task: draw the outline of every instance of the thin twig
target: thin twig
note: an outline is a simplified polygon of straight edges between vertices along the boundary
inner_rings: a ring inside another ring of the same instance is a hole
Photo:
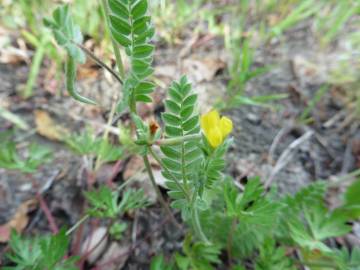
[[[85,221],[89,218],[89,215],[87,214],[85,215],[75,224],[69,229],[66,232],[67,237],[69,235],[75,230]]]
[[[294,125],[290,125],[290,126],[283,127],[278,133],[275,137],[270,147],[269,152],[269,157],[270,161],[274,161],[275,151],[282,138],[291,131],[294,127]]]
[[[156,183],[148,157],[145,155],[143,158],[145,166],[146,169],[153,187],[154,188],[157,195],[158,200],[165,210],[170,217],[173,224],[177,227],[181,229],[182,228],[180,224],[177,222],[163,196],[162,195],[160,190]]]
[[[309,130],[300,137],[291,143],[283,152],[277,161],[270,175],[265,183],[264,187],[267,189],[270,187],[273,181],[276,174],[287,165],[293,155],[295,149],[298,147],[313,136],[313,131]]]
[[[59,231],[59,230],[58,226],[57,226],[53,216],[45,201],[39,192],[37,192],[36,196],[39,202],[40,206],[44,213],[48,221],[50,227],[53,234],[57,234]]]
[[[89,56],[92,60],[105,69],[112,75],[114,76],[117,81],[121,84],[123,84],[123,81],[115,71],[108,66],[100,59],[89,50],[81,44],[74,42],[72,43],[74,44]]]

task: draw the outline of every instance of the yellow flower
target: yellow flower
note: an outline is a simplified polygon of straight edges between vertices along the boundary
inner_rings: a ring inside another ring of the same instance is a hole
[[[213,110],[209,112],[208,113],[201,116],[201,127],[203,130],[204,134],[211,146],[215,148],[216,147],[220,145],[226,138],[231,131],[232,131],[233,127],[232,121],[228,118],[224,116],[220,118],[220,116],[217,110]]]

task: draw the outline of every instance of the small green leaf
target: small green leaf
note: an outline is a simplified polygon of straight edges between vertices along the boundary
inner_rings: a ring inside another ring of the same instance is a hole
[[[192,114],[194,110],[194,106],[192,105],[185,107],[181,109],[180,114],[180,116],[184,119],[188,119]]]
[[[116,15],[126,20],[128,20],[128,19],[130,16],[128,9],[124,4],[117,0],[109,0],[109,6],[111,11]]]
[[[171,99],[172,100],[177,103],[178,103],[178,104],[182,102],[182,97],[180,93],[173,87],[170,87],[168,93]]]
[[[152,54],[154,50],[154,46],[152,45],[147,44],[145,45],[141,45],[135,46],[133,52],[133,56],[137,58],[143,58],[148,57]]]
[[[128,22],[124,20],[119,17],[114,15],[110,15],[110,20],[112,27],[118,31],[120,33],[126,36],[130,34],[131,32],[131,27],[128,23]]]
[[[181,152],[177,150],[176,149],[175,147],[165,146],[160,146],[161,150],[164,154],[165,155],[170,158],[176,159],[180,156]]]
[[[155,87],[155,85],[153,83],[144,81],[140,83],[136,86],[135,91],[137,94],[147,94],[152,93]]]
[[[358,179],[358,180],[351,184],[347,189],[345,195],[345,201],[346,205],[360,205],[360,179]]]
[[[142,60],[138,59],[132,59],[132,67],[133,71],[137,74],[142,74],[147,71],[147,70],[149,66],[150,65],[146,62]]]
[[[181,164],[172,159],[166,158],[165,158],[162,160],[164,164],[168,169],[173,170],[180,170],[181,168]]]
[[[194,116],[186,121],[186,122],[182,124],[182,128],[186,131],[188,131],[194,129],[197,125],[199,121],[199,118],[197,114],[196,116]]]
[[[131,44],[131,40],[129,38],[117,31],[114,27],[110,26],[111,32],[115,40],[121,45],[125,47],[129,46]]]
[[[189,96],[183,101],[182,108],[184,108],[189,106],[193,106],[195,103],[197,99],[197,95],[195,94],[193,94]]]
[[[150,21],[150,17],[148,16],[144,16],[134,21],[133,26],[133,30],[134,34],[140,35],[148,29],[148,24]]]
[[[173,114],[169,113],[163,113],[162,116],[163,119],[166,124],[177,126],[179,126],[181,123],[181,119]]]
[[[139,0],[132,8],[131,10],[131,14],[135,20],[143,16],[146,12],[148,7],[147,0]]]
[[[147,103],[151,103],[152,102],[152,98],[147,95],[139,94],[141,95],[136,95],[135,97],[136,101]]]
[[[178,136],[182,136],[182,129],[180,128],[175,127],[171,126],[166,126],[165,129],[166,134],[171,137]]]
[[[179,113],[181,109],[179,105],[175,102],[171,100],[166,100],[165,103],[165,109],[170,112],[177,114]]]
[[[134,43],[135,45],[139,45],[145,43],[146,39],[149,39],[153,37],[155,33],[155,31],[154,27],[149,27],[148,29],[136,37]]]

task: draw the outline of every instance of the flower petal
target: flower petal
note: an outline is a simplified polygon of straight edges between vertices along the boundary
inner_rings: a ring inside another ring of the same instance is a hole
[[[206,133],[206,136],[211,146],[215,148],[220,145],[223,141],[223,138],[221,130],[217,127],[213,127],[207,135]]]
[[[200,123],[205,135],[209,133],[212,128],[218,126],[220,121],[220,117],[218,112],[215,110],[213,110],[201,116]]]
[[[231,120],[231,119],[228,118],[224,116],[224,117],[221,118],[220,123],[220,128],[223,138],[224,138],[229,134],[230,134],[233,128],[233,124]]]

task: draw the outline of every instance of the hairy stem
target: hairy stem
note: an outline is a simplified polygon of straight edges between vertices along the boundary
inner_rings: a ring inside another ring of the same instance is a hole
[[[210,243],[210,242],[205,235],[202,229],[201,224],[197,207],[193,204],[191,207],[192,221],[194,228],[195,231],[199,238],[204,242],[208,244]]]
[[[195,232],[201,240],[207,244],[211,243],[210,242],[207,238],[202,229],[202,228],[199,216],[198,210],[195,204],[196,204],[196,200],[198,191],[197,187],[194,191],[191,202],[191,211],[192,221]]]
[[[190,201],[190,197],[188,193],[181,184],[178,180],[166,167],[161,160],[159,156],[155,153],[151,147],[148,148],[150,154],[159,164],[163,170],[164,170],[171,176],[175,183],[178,187],[185,195],[188,201],[189,203]]]
[[[155,181],[155,180],[149,160],[146,154],[145,156],[144,154],[143,158],[145,166],[151,182],[159,200],[161,204],[171,219],[172,222],[179,228],[181,228],[181,225],[177,222],[170,209],[163,196],[162,195],[160,190]]]
[[[154,144],[159,145],[173,145],[181,143],[187,141],[191,140],[200,139],[202,135],[200,134],[190,134],[192,135],[187,135],[173,138],[161,139],[156,141]]]
[[[40,41],[38,46],[37,46],[35,54],[32,60],[31,68],[30,71],[25,89],[23,94],[25,98],[30,98],[28,97],[32,96],[33,91],[33,87],[35,83],[35,81],[37,77],[38,76],[42,61],[44,57],[48,40],[45,36],[43,36]]]
[[[231,224],[230,232],[229,233],[227,239],[227,249],[228,261],[228,265],[231,266],[232,262],[232,252],[233,238],[233,234],[235,230],[236,226],[236,218],[233,218]]]

